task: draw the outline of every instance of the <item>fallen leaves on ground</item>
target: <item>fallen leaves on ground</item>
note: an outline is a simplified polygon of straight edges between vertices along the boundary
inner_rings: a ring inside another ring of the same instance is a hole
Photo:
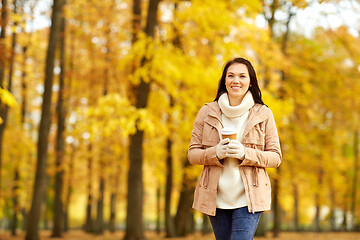
[[[298,233],[292,232],[282,232],[278,238],[271,237],[272,234],[270,233],[265,237],[255,237],[254,240],[304,240],[302,239],[311,240],[360,240],[360,233],[356,232],[340,232],[318,233],[302,232]],[[102,235],[98,235],[86,233],[80,230],[72,230],[63,234],[63,238],[51,238],[51,231],[40,231],[40,240],[119,240],[123,239],[124,235],[124,231],[118,231],[114,233],[111,233],[107,231]],[[216,240],[212,233],[204,235],[200,233],[196,233],[184,238],[171,238],[173,240]],[[18,233],[18,235],[14,237],[11,236],[10,232],[0,232],[0,240],[22,240],[26,237],[24,232]],[[146,232],[146,236],[147,240],[161,240],[170,239],[170,238],[165,238],[163,233],[159,235],[155,232]]]

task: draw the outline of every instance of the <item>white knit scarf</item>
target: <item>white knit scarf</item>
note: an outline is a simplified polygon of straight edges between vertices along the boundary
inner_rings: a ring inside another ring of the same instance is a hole
[[[251,107],[255,104],[253,97],[250,91],[248,91],[245,95],[242,101],[239,105],[235,106],[230,106],[230,105],[227,93],[223,93],[218,99],[218,103],[224,115],[225,115],[230,118],[234,118],[239,117],[248,112]]]

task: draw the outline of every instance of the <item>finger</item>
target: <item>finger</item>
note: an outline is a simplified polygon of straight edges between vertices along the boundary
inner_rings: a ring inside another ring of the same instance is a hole
[[[226,151],[224,150],[228,149],[228,146],[227,145],[224,145],[220,146],[220,149]]]
[[[237,149],[230,149],[230,147],[227,151],[228,154],[238,154],[239,152],[239,150]]]
[[[226,157],[235,158],[237,157],[237,154],[232,154],[226,153],[225,155]]]
[[[239,144],[229,143],[227,146],[230,148],[235,149],[239,149],[241,146]]]
[[[230,140],[229,138],[226,138],[220,141],[221,146],[222,145],[227,144],[231,141]]]
[[[240,141],[236,140],[230,140],[229,144],[241,145]]]

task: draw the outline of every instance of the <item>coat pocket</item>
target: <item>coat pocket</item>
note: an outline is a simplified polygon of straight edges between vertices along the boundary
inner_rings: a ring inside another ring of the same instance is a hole
[[[245,147],[250,147],[256,149],[262,150],[263,151],[265,147],[265,133],[263,125],[263,121],[252,128],[242,141]]]
[[[206,189],[208,188],[210,173],[209,175],[210,171],[210,167],[208,166],[204,166],[204,168],[200,177],[199,183],[199,187],[204,187],[202,188]]]
[[[218,132],[214,125],[210,125],[210,124],[206,122],[204,125],[203,132],[202,140],[202,144],[204,148],[211,147],[217,145],[220,140]]]

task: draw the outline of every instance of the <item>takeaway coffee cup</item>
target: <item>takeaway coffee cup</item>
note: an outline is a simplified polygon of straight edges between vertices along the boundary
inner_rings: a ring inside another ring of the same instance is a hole
[[[226,128],[226,127],[221,130],[222,139],[229,138],[231,140],[236,140],[237,138],[237,134],[236,129],[232,128]]]

